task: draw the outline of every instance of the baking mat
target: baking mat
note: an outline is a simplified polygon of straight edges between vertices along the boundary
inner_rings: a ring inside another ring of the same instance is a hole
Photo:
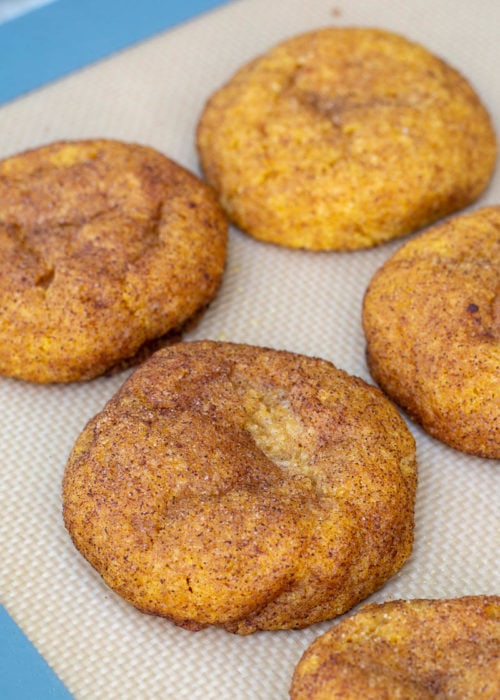
[[[126,373],[80,385],[40,386],[0,378],[0,479],[1,539],[0,594],[3,603],[74,696],[78,699],[195,698],[286,698],[293,669],[304,649],[331,621],[299,631],[264,633],[241,638],[213,628],[194,633],[177,628],[167,621],[139,613],[109,590],[71,545],[61,520],[60,482],[69,451],[85,423],[121,385]],[[500,5],[494,0],[468,1],[326,0],[234,0],[221,8],[158,35],[7,104],[0,109],[0,157],[58,138],[108,137],[136,141],[156,147],[195,172],[199,170],[192,136],[205,99],[242,63],[291,34],[330,24],[386,27],[421,42],[456,66],[471,80],[489,108],[498,130],[500,126],[500,84],[496,78],[499,52]],[[350,372],[368,379],[360,321],[361,298],[372,273],[400,245],[399,241],[371,250],[348,253],[311,253],[281,249],[251,239],[232,228],[226,274],[219,295],[189,338],[212,338],[260,344],[324,357]],[[420,477],[416,508],[416,542],[411,560],[371,599],[380,601],[400,597],[438,597],[499,592],[498,548],[500,528],[498,501],[500,474],[498,461],[470,457],[439,444],[410,423],[417,445]],[[500,201],[499,173],[475,207]]]

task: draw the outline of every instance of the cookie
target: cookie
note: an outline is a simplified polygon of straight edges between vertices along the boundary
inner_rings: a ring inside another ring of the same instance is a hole
[[[383,390],[432,436],[459,450],[482,457],[500,458],[500,206],[484,208],[452,218],[426,231],[404,245],[376,272],[365,294],[363,306],[363,326],[366,338],[368,364],[373,377]]]
[[[494,699],[500,697],[500,596],[469,596],[461,598],[449,599],[395,601],[365,606],[358,612],[318,638],[304,653],[294,673],[290,695],[293,700],[360,700],[389,700],[395,698],[422,700],[457,698],[461,700]]]
[[[349,250],[373,246],[409,233],[474,201],[482,192],[490,179],[496,158],[496,139],[489,115],[472,86],[457,71],[423,47],[391,32],[370,28],[322,28],[286,40],[244,66],[209,98],[198,123],[197,144],[201,164],[207,180],[214,186],[229,217],[240,228],[255,238],[284,246],[317,250]]]
[[[56,142],[0,161],[0,374],[37,382],[69,382],[94,378],[146,348],[147,344],[183,326],[211,301],[219,286],[226,258],[227,221],[211,189],[194,175],[150,147],[107,140]]]
[[[211,341],[192,341],[163,348],[138,367],[108,404],[82,431],[68,461],[63,481],[64,522],[76,546],[112,589],[140,610],[165,617],[192,631],[212,624],[242,635],[261,630],[299,628],[340,614],[378,588],[404,564],[412,549],[416,479],[415,444],[401,416],[378,389],[337,369],[327,361],[271,349]]]

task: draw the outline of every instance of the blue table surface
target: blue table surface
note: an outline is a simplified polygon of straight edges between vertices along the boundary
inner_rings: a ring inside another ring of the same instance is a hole
[[[161,0],[77,0],[54,0],[0,24],[0,105],[16,98],[91,63],[229,1],[225,0],[184,0],[180,3]],[[5,609],[0,604],[0,700],[71,700],[71,695]]]
[[[171,2],[167,0],[71,0],[55,0],[0,25],[0,104],[5,102],[141,40],[227,2],[229,0],[184,0],[180,2]]]

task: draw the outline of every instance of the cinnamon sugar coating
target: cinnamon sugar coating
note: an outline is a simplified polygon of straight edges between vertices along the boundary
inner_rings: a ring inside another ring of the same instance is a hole
[[[340,614],[378,588],[402,566],[412,550],[416,469],[414,441],[401,417],[379,390],[321,360],[281,351],[212,341],[181,343],[159,351],[139,367],[81,434],[68,461],[63,484],[64,520],[77,548],[116,592],[144,612],[163,616],[190,630],[215,625],[239,634],[302,627]]]
[[[391,32],[373,28],[340,28],[328,27],[287,39],[241,68],[209,98],[198,123],[197,141],[201,164],[208,181],[214,186],[229,217],[244,231],[258,239],[285,246],[318,250],[348,250],[370,247],[409,233],[476,200],[490,180],[496,159],[497,143],[490,116],[474,88],[458,71],[423,47]]]
[[[481,457],[500,458],[500,206],[493,206],[452,218],[421,234],[400,248],[375,274],[366,291],[363,307],[363,323],[367,344],[367,357],[372,376],[387,394],[400,405],[434,437],[455,448]]]
[[[218,289],[225,265],[227,222],[211,190],[195,176],[152,148],[103,139],[97,140],[56,142],[3,160],[0,165],[0,373],[35,382],[64,382],[90,379],[135,356],[146,344],[178,329],[208,304]]]
[[[500,696],[500,597],[484,595],[449,599],[397,601],[368,605],[321,636],[305,651],[295,671],[290,694],[292,700],[389,700],[396,698],[408,700],[447,700],[453,698],[494,700]]]

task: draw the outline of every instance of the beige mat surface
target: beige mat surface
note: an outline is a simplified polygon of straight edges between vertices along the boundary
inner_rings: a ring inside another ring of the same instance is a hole
[[[78,700],[178,698],[257,699],[286,698],[293,669],[307,645],[332,623],[325,623],[300,631],[256,634],[243,639],[212,628],[192,634],[163,620],[143,615],[112,593],[73,548],[61,519],[60,482],[68,454],[83,425],[123,383],[124,374],[80,385],[40,386],[0,378],[0,597],[6,607]],[[60,138],[110,137],[150,144],[194,171],[198,170],[193,131],[205,100],[240,64],[291,34],[330,24],[385,27],[421,42],[461,70],[476,85],[500,132],[500,82],[498,78],[500,10],[497,0],[407,0],[238,0],[0,108],[0,157]],[[214,338],[265,345],[324,357],[350,372],[368,379],[360,321],[361,300],[368,281],[377,267],[399,246],[398,242],[372,250],[346,254],[290,251],[259,243],[231,229],[227,272],[220,293],[190,338]],[[500,573],[498,564],[500,463],[469,457],[439,444],[410,423],[417,442],[420,476],[416,512],[416,545],[409,563],[371,599],[380,601],[400,597],[441,597],[500,592]],[[500,202],[500,181],[498,172],[487,192],[475,206]]]

